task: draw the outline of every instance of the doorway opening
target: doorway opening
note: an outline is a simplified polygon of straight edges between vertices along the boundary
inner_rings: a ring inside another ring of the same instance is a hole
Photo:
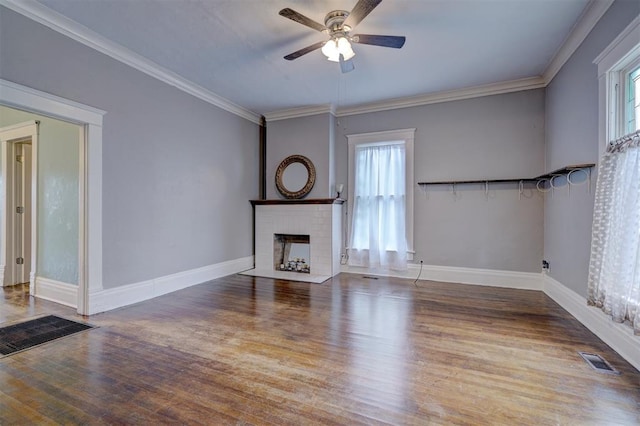
[[[86,315],[105,310],[98,297],[89,297],[98,294],[103,290],[102,283],[102,128],[105,111],[8,81],[0,79],[0,106],[16,108],[22,111],[79,125],[80,149],[79,153],[78,224],[78,258],[77,285],[67,286],[52,280],[46,283],[48,293],[35,296],[71,306],[76,306],[78,314]],[[31,270],[36,269],[35,246],[32,245]],[[37,150],[33,149],[33,163],[38,165]],[[35,276],[30,274],[30,285],[34,286]],[[32,217],[32,222],[37,223],[37,217]],[[32,231],[32,239],[38,234]]]
[[[36,223],[33,219],[35,215],[37,202],[34,189],[37,181],[36,170],[34,166],[34,154],[37,148],[38,126],[38,121],[29,121],[0,129],[0,135],[2,158],[2,179],[4,183],[1,187],[3,198],[2,208],[5,213],[2,217],[1,231],[2,237],[0,268],[1,282],[3,287],[19,284],[29,283],[30,294],[34,293],[35,261],[37,250]]]

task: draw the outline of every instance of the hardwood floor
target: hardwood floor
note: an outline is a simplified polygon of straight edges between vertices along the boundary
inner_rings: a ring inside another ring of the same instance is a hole
[[[417,287],[409,280],[387,278],[365,279],[357,275],[342,274],[321,285],[234,275],[84,320],[100,327],[0,359],[0,424],[276,424],[280,425],[327,424],[580,424],[640,424],[640,373],[541,292],[420,281]],[[83,320],[71,309],[23,295],[28,288],[8,288],[0,302],[0,322],[9,322],[45,313]],[[593,372],[576,351],[598,352],[623,374],[616,376]]]

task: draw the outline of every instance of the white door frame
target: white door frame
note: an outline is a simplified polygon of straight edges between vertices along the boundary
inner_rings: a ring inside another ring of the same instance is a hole
[[[81,125],[80,164],[80,185],[79,254],[77,308],[79,314],[88,315],[100,309],[91,300],[91,295],[102,291],[102,127],[104,111],[11,82],[0,79],[0,104],[70,122]]]
[[[34,120],[21,123],[0,128],[0,143],[2,155],[2,185],[0,185],[0,197],[3,201],[2,206],[3,215],[1,223],[1,228],[2,239],[0,243],[0,286],[4,286],[9,279],[13,285],[13,267],[15,260],[13,226],[13,219],[14,197],[8,197],[8,185],[13,182],[13,167],[9,167],[9,162],[14,160],[14,143],[30,139],[32,147],[31,189],[31,268],[29,276],[30,288],[30,293],[34,295],[37,258],[37,169],[38,135],[38,122]]]

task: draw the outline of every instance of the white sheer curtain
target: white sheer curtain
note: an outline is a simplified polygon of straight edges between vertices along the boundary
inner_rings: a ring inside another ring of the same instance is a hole
[[[403,270],[407,268],[406,215],[405,209],[406,203],[406,152],[404,143],[376,144],[355,147],[354,198],[349,256],[349,264],[354,266],[375,267]]]
[[[588,304],[598,306],[616,322],[630,322],[636,335],[640,334],[640,132],[636,132],[611,143],[601,161],[598,171],[598,179],[595,200],[591,255],[589,271]]]

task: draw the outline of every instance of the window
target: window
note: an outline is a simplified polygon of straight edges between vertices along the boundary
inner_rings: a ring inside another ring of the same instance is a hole
[[[609,142],[640,129],[640,17],[636,17],[622,33],[595,59],[598,69],[600,108],[599,114],[601,150],[601,155]]]
[[[350,265],[374,268],[406,269],[406,261],[412,259],[413,251],[413,146],[415,129],[400,130],[353,135],[348,135],[349,147],[349,210],[352,214],[349,229],[348,251]]]
[[[598,67],[600,110],[600,134],[602,155],[599,162],[598,177],[595,197],[587,299],[589,304],[599,307],[617,323],[630,322],[635,334],[640,335],[640,125],[638,98],[640,94],[640,15],[614,40],[596,60]]]
[[[624,120],[625,134],[630,134],[640,129],[640,59],[630,67],[630,71],[623,70],[624,92]]]

